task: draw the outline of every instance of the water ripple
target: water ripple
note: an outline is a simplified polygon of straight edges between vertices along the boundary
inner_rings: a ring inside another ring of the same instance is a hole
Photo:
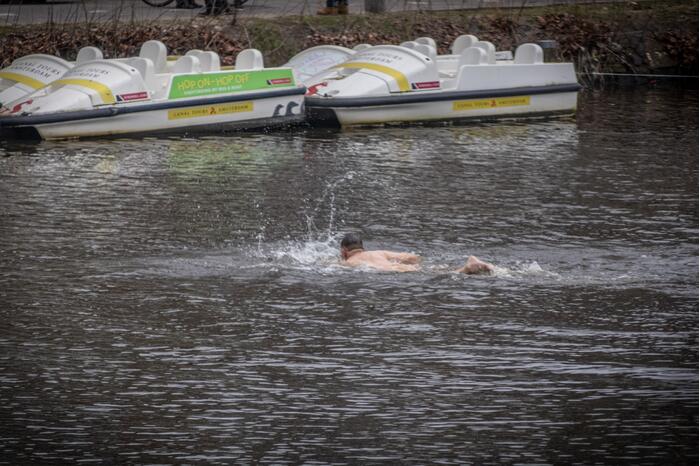
[[[698,220],[697,90],[665,89],[583,93],[577,120],[456,126],[237,134],[223,137],[65,142],[0,146],[0,256],[0,464],[449,464],[697,464]],[[364,233],[367,247],[408,250],[425,257],[420,273],[398,274],[349,269],[338,263],[338,240],[346,230]],[[472,253],[499,265],[495,276],[473,277],[453,273]]]

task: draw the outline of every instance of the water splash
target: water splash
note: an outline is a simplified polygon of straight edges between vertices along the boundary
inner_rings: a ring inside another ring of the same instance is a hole
[[[322,194],[316,202],[310,213],[305,214],[306,218],[307,232],[307,237],[311,242],[318,237],[321,230],[325,230],[326,240],[331,240],[336,234],[336,215],[337,211],[336,198],[337,189],[346,182],[350,181],[354,178],[355,172],[350,171],[337,179],[327,183]],[[316,220],[320,215],[321,210],[328,204],[328,219],[326,228],[319,229],[316,224]]]
[[[279,264],[289,267],[307,270],[313,269],[322,270],[339,265],[338,256],[336,216],[337,216],[336,194],[340,186],[354,178],[355,173],[351,171],[338,178],[327,183],[321,195],[316,200],[313,206],[305,213],[306,233],[303,240],[292,240],[272,242],[268,243],[266,233],[269,222],[264,216],[259,202],[254,201],[254,208],[257,213],[259,225],[255,237],[256,246],[246,253],[255,260],[264,260],[263,264],[257,263],[256,266],[275,264]],[[325,216],[327,211],[327,221],[325,226],[319,227],[316,222]]]
[[[330,237],[325,239],[315,239],[300,241],[289,240],[262,245],[256,250],[252,251],[253,258],[264,261],[257,266],[268,266],[272,264],[294,269],[322,271],[340,266],[336,238]]]
[[[254,200],[254,208],[258,218],[258,225],[259,225],[257,233],[255,237],[257,241],[257,249],[259,254],[262,254],[263,246],[264,242],[266,238],[265,234],[268,223],[263,213],[263,209],[262,209],[258,200]]]

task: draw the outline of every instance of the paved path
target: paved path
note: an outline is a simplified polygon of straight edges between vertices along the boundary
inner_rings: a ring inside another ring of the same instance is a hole
[[[23,24],[41,24],[49,22],[66,23],[91,21],[100,22],[110,22],[116,19],[127,22],[133,20],[142,21],[188,19],[196,16],[199,10],[183,10],[174,8],[175,2],[164,8],[151,7],[140,0],[46,0],[46,4],[38,0],[11,0],[20,4],[0,4],[0,26],[9,26]],[[507,7],[520,8],[523,4],[527,6],[560,4],[565,3],[594,3],[603,1],[551,0],[384,0],[388,11],[468,9],[492,7]],[[249,0],[239,14],[244,17],[249,16],[267,17],[289,15],[314,14],[321,4],[321,0]],[[364,14],[364,0],[350,0],[350,14]],[[196,0],[198,4],[203,4],[205,0]]]

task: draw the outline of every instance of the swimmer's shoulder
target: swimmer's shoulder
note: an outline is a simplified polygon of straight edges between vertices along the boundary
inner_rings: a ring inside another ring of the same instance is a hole
[[[384,251],[375,251],[363,251],[355,254],[350,257],[345,261],[350,265],[359,265],[368,263],[375,262],[379,260],[385,259]]]

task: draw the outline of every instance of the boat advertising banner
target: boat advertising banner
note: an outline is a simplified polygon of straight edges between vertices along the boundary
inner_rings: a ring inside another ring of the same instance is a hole
[[[200,74],[180,75],[173,77],[168,99],[175,99],[205,96],[219,94],[267,89],[295,86],[292,69],[274,69],[272,70],[260,70],[223,72]]]

